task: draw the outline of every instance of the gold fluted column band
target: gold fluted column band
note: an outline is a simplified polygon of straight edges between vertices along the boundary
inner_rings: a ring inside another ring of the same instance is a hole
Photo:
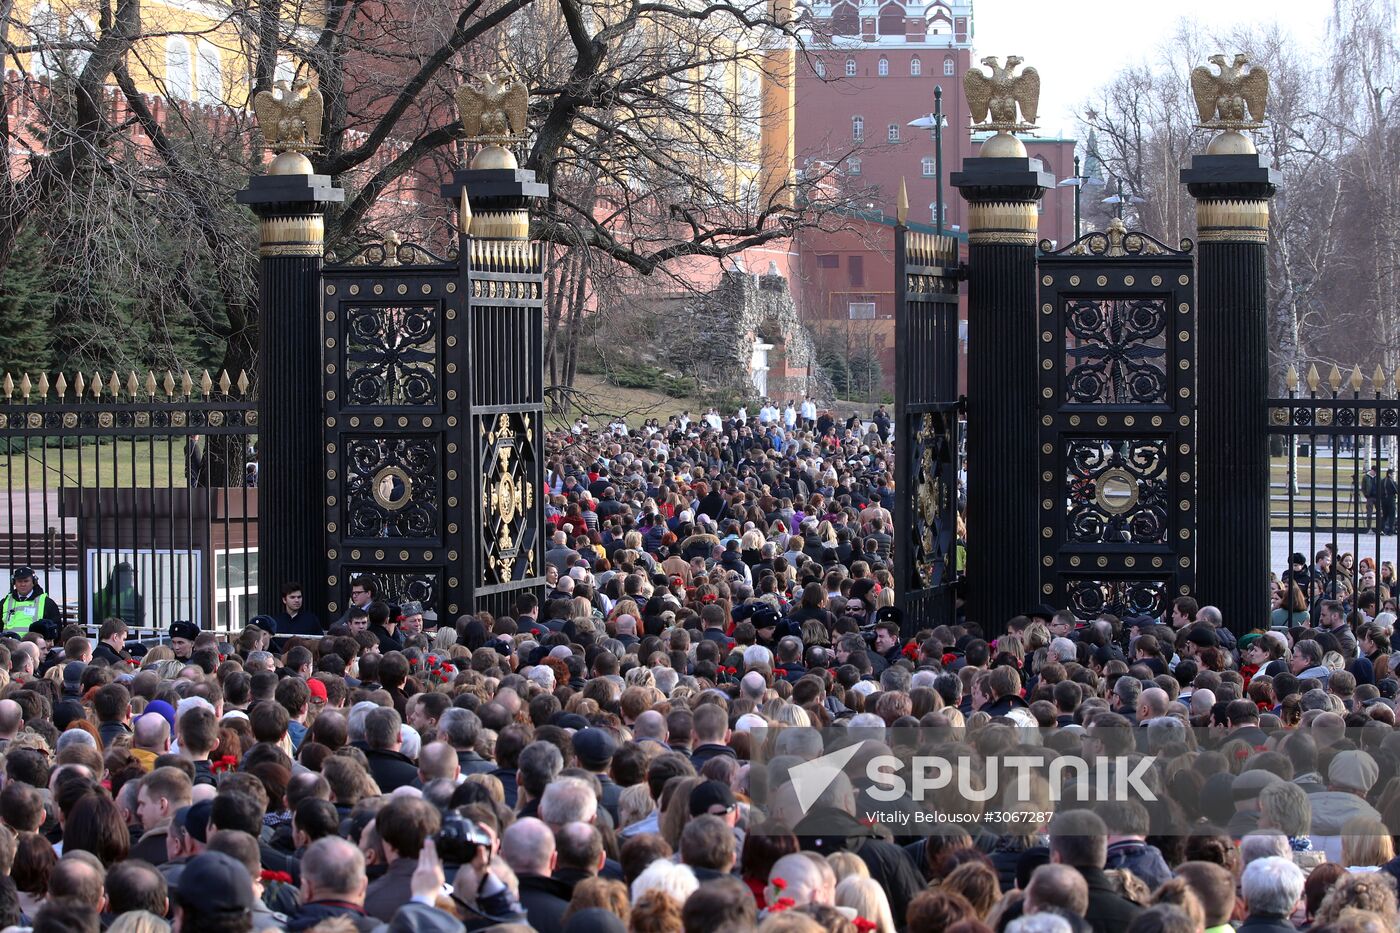
[[[1000,244],[1036,246],[1038,236],[1039,214],[1036,201],[975,201],[969,203],[969,242],[977,244]]]
[[[530,219],[528,211],[498,211],[472,214],[470,235],[476,238],[497,239],[514,239],[523,240],[529,238]]]
[[[1197,229],[1199,242],[1221,242],[1266,243],[1268,238],[1269,210],[1268,200],[1212,199],[1203,199],[1197,202]]]
[[[290,216],[271,216],[262,218],[260,224],[260,242],[259,255],[263,257],[282,256],[321,257],[324,252],[324,218],[320,213]]]

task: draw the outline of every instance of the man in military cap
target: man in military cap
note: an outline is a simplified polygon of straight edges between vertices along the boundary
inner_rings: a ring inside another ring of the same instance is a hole
[[[15,569],[12,578],[12,590],[0,602],[0,619],[5,633],[20,638],[29,632],[33,624],[43,618],[58,624],[62,620],[58,604],[48,596],[38,581],[35,572],[26,566]]]
[[[408,601],[401,605],[400,610],[399,632],[404,640],[412,638],[422,633],[424,625],[424,611],[420,602],[414,601]]]
[[[190,660],[195,640],[200,634],[200,630],[192,621],[180,620],[172,623],[169,629],[170,644],[177,660],[185,661]]]

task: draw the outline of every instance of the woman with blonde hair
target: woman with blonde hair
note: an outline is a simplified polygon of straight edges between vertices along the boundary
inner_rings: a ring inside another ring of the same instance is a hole
[[[1384,865],[1394,857],[1394,849],[1390,831],[1381,820],[1359,816],[1347,821],[1342,828],[1341,864],[1351,871],[1375,868]]]
[[[109,933],[169,933],[171,927],[165,920],[147,911],[129,911],[118,916],[107,929]]]
[[[645,783],[640,783],[623,789],[618,799],[618,816],[617,827],[619,831],[650,816],[656,809],[656,805],[650,794],[649,786]]]
[[[837,851],[826,856],[826,861],[833,871],[839,883],[851,877],[866,878],[870,877],[869,869],[864,860],[854,853],[846,851]]]
[[[630,918],[631,906],[626,886],[622,882],[598,877],[590,877],[576,883],[568,905],[561,918],[562,926],[567,927],[569,919],[580,911],[592,908],[598,908],[619,917],[625,925]]]
[[[878,933],[895,933],[895,926],[888,897],[879,884],[868,876],[850,875],[840,881],[836,888],[835,905],[855,910],[857,917],[872,923],[873,927],[860,927]],[[859,857],[851,856],[859,862]]]

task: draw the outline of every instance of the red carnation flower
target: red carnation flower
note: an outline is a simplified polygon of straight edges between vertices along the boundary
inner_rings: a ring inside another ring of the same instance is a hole
[[[877,923],[864,917],[856,917],[853,922],[858,932],[859,933],[869,933],[877,928]]]
[[[292,878],[290,874],[286,872],[270,870],[265,869],[260,874],[260,879],[264,882],[280,882],[286,884],[292,884]]]
[[[949,653],[944,653],[941,658],[941,663],[946,666],[954,662],[956,658],[956,655]]]

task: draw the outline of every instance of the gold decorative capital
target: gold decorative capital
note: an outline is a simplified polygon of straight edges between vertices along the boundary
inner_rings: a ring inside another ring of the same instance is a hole
[[[1268,200],[1206,199],[1197,203],[1197,221],[1198,239],[1202,242],[1221,242],[1266,243],[1268,238],[1269,216]]]
[[[259,255],[264,257],[281,256],[300,256],[321,257],[324,251],[324,217],[318,213],[308,215],[264,217],[261,221]]]
[[[471,215],[470,224],[470,232],[473,237],[485,239],[529,239],[529,212],[525,210],[518,211],[488,212]]]
[[[1036,246],[1039,218],[1036,201],[988,201],[990,202],[969,202],[969,242],[979,244],[1000,244]]]

